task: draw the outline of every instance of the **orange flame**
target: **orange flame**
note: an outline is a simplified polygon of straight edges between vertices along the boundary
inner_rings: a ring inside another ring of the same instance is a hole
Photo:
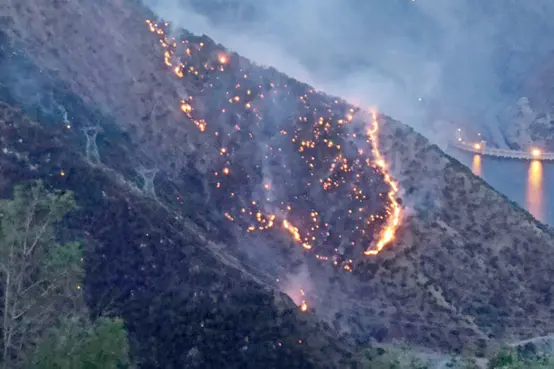
[[[182,70],[182,66],[180,64],[178,67],[177,65],[174,69],[175,74],[180,78],[183,78],[184,74]]]
[[[395,234],[400,222],[401,213],[401,209],[396,199],[396,196],[398,192],[398,185],[390,176],[387,172],[386,164],[378,148],[378,138],[379,124],[376,111],[372,111],[372,124],[371,128],[368,128],[367,133],[373,143],[372,152],[376,159],[376,163],[383,173],[385,182],[390,186],[390,190],[387,195],[390,202],[390,212],[386,224],[379,237],[374,248],[366,250],[363,254],[370,256],[376,255],[389,243],[394,240]]]
[[[170,67],[172,66],[171,59],[171,55],[169,51],[166,51],[164,54],[164,61],[166,65]]]

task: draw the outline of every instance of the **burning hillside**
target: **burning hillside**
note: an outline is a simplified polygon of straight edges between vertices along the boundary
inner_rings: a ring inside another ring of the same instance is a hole
[[[252,352],[270,356],[283,346],[322,362],[325,351],[335,364],[346,351],[335,340],[339,333],[358,343],[399,340],[437,348],[482,352],[489,343],[554,330],[550,297],[552,283],[544,276],[554,275],[554,240],[551,233],[417,133],[402,124],[321,93],[270,68],[262,68],[202,36],[171,28],[134,1],[105,0],[95,3],[80,0],[43,3],[25,0],[2,11],[6,29],[2,39],[2,98],[12,110],[15,105],[39,123],[4,124],[2,175],[10,181],[39,176],[78,192],[85,209],[81,222],[99,250],[90,268],[89,301],[101,312],[110,298],[127,321],[138,347],[151,354],[148,363],[173,359],[177,368],[200,352],[219,351],[248,362]],[[237,317],[256,320],[254,325],[226,327],[223,323]],[[285,291],[297,305],[288,300],[273,297],[276,290]],[[257,296],[263,309],[255,314],[256,303],[249,296]],[[165,346],[171,347],[173,358],[160,354]],[[264,336],[272,329],[284,334]]]
[[[362,254],[375,255],[392,240],[400,217],[400,208],[396,200],[397,186],[386,171],[386,165],[376,145],[378,119],[374,113],[371,122],[355,122],[356,109],[339,100],[317,94],[311,88],[276,73],[264,73],[239,56],[213,44],[211,40],[184,33],[180,39],[168,36],[167,23],[160,25],[146,19],[147,28],[157,36],[164,51],[163,62],[178,77],[195,83],[195,96],[187,92],[187,97],[178,102],[187,119],[183,119],[183,125],[191,121],[211,143],[201,156],[215,159],[206,170],[211,195],[227,219],[249,232],[264,231],[275,227],[284,229],[294,241],[307,250],[313,250],[317,260],[329,261],[351,272],[354,258]]]

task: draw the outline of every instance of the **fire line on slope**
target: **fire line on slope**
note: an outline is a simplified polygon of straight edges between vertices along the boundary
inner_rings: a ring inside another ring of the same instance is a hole
[[[377,160],[377,164],[381,169],[383,173],[385,181],[390,187],[390,190],[387,195],[391,204],[387,210],[389,216],[387,220],[386,225],[382,231],[375,245],[375,248],[366,250],[363,254],[370,255],[376,255],[389,243],[394,240],[395,234],[400,222],[401,214],[401,209],[396,197],[398,193],[398,184],[392,179],[387,170],[386,163],[381,154],[379,148],[378,139],[379,123],[376,111],[371,111],[372,119],[372,124],[367,130],[367,134],[373,143],[373,153]]]

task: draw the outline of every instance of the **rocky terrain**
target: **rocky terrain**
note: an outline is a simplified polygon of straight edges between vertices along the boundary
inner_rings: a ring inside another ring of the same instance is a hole
[[[6,196],[15,181],[43,177],[51,186],[73,189],[81,209],[69,226],[73,232],[83,232],[97,248],[88,259],[86,294],[96,313],[116,311],[125,317],[141,367],[217,367],[224,362],[235,367],[254,367],[262,361],[268,367],[343,367],[352,361],[353,346],[377,341],[406,343],[459,352],[466,349],[479,355],[499,342],[547,334],[554,331],[551,283],[554,261],[554,234],[409,127],[318,92],[272,69],[261,68],[204,37],[170,27],[137,2],[116,0],[35,2],[24,0],[2,7],[0,79],[2,120],[0,139],[0,192]],[[403,214],[395,239],[376,255],[371,255],[399,206]],[[388,172],[400,186],[397,194]]]

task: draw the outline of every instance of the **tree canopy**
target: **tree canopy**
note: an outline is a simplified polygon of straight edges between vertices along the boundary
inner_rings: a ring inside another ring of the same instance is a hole
[[[0,326],[2,334],[2,367],[11,369],[25,366],[40,369],[87,368],[120,368],[128,362],[128,349],[123,322],[118,319],[101,318],[94,322],[90,322],[82,294],[83,266],[83,248],[80,242],[59,243],[56,236],[59,224],[76,205],[73,193],[56,190],[48,191],[40,180],[15,186],[12,199],[0,200],[0,289],[2,300],[0,307],[2,318]]]

